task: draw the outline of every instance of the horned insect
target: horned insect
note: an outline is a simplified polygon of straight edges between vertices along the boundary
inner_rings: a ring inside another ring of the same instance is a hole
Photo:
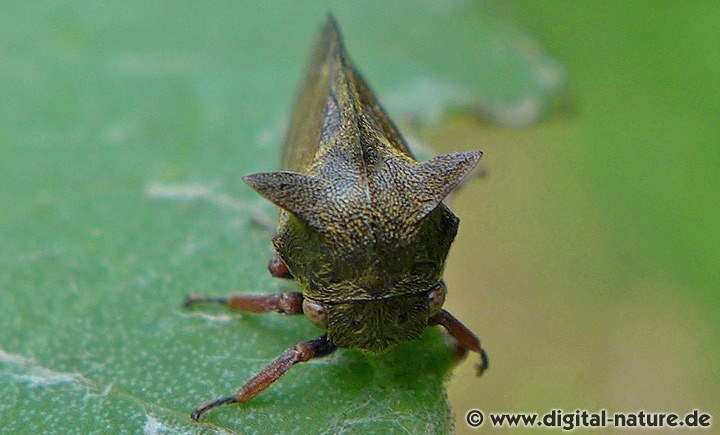
[[[447,255],[460,221],[442,201],[477,164],[483,152],[471,151],[442,154],[424,162],[417,162],[404,140],[348,57],[334,18],[330,16],[315,46],[308,71],[295,105],[282,159],[282,171],[247,175],[243,181],[280,209],[277,232],[272,241],[274,249],[268,268],[274,277],[295,279],[301,291],[266,295],[234,295],[227,297],[189,296],[186,305],[202,302],[220,303],[239,311],[303,314],[315,325],[325,330],[323,335],[290,348],[244,385],[232,396],[209,401],[193,411],[191,417],[196,421],[207,411],[223,404],[247,402],[276,381],[295,364],[330,354],[339,348],[356,348],[379,353],[400,342],[415,339],[428,327],[441,325],[455,338],[463,354],[471,351],[479,354],[478,374],[487,368],[488,360],[477,336],[442,307],[447,291],[442,275]]]

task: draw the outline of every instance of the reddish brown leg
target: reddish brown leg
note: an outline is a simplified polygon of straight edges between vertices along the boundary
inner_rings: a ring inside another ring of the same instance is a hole
[[[185,307],[201,302],[222,304],[239,311],[244,311],[257,313],[270,312],[276,312],[286,314],[302,314],[303,294],[298,292],[290,292],[265,295],[250,295],[238,294],[227,297],[209,297],[198,295],[194,295],[188,296],[184,303]]]
[[[428,320],[429,326],[441,325],[447,330],[452,337],[456,339],[460,346],[467,351],[471,351],[479,353],[482,361],[476,367],[478,376],[482,374],[489,366],[489,361],[486,352],[481,346],[480,341],[476,335],[457,319],[445,310],[442,310]]]
[[[270,259],[268,263],[268,269],[273,277],[288,279],[293,279],[293,277],[286,265],[276,252],[273,252]]]
[[[336,350],[336,346],[328,339],[327,334],[312,340],[300,343],[289,349],[239,389],[235,396],[218,399],[207,402],[194,410],[191,415],[192,420],[198,421],[202,414],[215,407],[226,404],[235,403],[243,403],[249,401],[277,380],[284,374],[294,365],[300,362],[305,362],[313,358],[325,356]]]

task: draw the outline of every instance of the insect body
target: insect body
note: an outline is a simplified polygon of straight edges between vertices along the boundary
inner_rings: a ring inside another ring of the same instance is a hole
[[[415,160],[403,139],[348,58],[334,20],[330,17],[315,48],[309,69],[295,107],[283,157],[283,171],[248,175],[245,182],[280,208],[279,225],[273,243],[275,251],[269,267],[274,276],[295,279],[302,292],[259,296],[235,295],[228,298],[190,297],[187,302],[219,302],[241,311],[305,314],[313,323],[327,331],[324,335],[291,348],[248,382],[233,396],[208,402],[195,410],[191,417],[196,420],[209,409],[222,404],[248,401],[280,377],[294,364],[331,353],[337,348],[358,348],[378,353],[399,342],[416,339],[427,326],[443,325],[455,339],[464,352],[475,351],[481,354],[480,372],[487,367],[487,359],[477,337],[442,307],[447,292],[441,276],[446,258],[460,221],[442,201],[476,165],[482,154],[479,150],[444,154],[422,163]]]

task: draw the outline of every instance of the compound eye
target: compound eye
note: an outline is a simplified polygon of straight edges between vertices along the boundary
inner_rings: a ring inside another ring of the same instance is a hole
[[[311,301],[307,299],[303,299],[303,311],[307,318],[315,325],[321,328],[326,328],[327,324],[327,313],[324,307],[317,303]]]
[[[429,293],[429,316],[432,316],[438,313],[441,309],[444,303],[447,290],[442,280],[438,285],[433,288]]]

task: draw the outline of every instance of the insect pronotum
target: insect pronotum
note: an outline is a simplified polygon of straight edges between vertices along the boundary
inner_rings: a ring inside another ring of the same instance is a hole
[[[442,307],[447,292],[442,276],[447,255],[460,221],[442,201],[476,165],[483,154],[479,151],[456,152],[437,156],[425,162],[416,161],[402,137],[348,57],[334,19],[330,16],[315,47],[307,74],[295,105],[282,160],[283,171],[248,175],[243,180],[259,193],[280,208],[277,233],[273,239],[274,252],[269,264],[271,275],[282,278],[294,278],[301,291],[266,295],[233,295],[226,298],[190,296],[185,305],[201,302],[220,303],[238,311],[305,314],[311,322],[325,330],[323,335],[290,348],[244,385],[232,396],[209,401],[193,411],[191,417],[196,421],[208,410],[223,404],[247,402],[274,382],[295,364],[330,354],[338,348],[358,348],[379,353],[397,343],[417,338],[427,326],[441,325],[455,338],[463,355],[468,351],[479,352],[478,374],[488,367],[488,359],[476,336]]]

